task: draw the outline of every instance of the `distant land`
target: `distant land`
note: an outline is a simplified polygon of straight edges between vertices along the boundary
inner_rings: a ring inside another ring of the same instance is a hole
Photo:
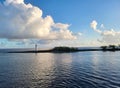
[[[69,47],[63,46],[55,47],[51,49],[45,49],[39,50],[41,49],[36,50],[32,48],[30,49],[0,49],[0,52],[3,53],[63,53],[78,52],[93,51],[120,51],[120,46],[110,45],[108,46],[94,47]]]

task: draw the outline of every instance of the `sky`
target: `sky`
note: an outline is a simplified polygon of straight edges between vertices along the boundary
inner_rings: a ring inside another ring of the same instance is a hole
[[[29,48],[34,47],[34,44],[38,44],[40,48],[43,47],[64,46],[72,46],[76,47],[89,46],[97,46],[115,44],[117,45],[120,44],[120,10],[119,12],[120,6],[120,0],[1,0],[0,3],[0,48]]]

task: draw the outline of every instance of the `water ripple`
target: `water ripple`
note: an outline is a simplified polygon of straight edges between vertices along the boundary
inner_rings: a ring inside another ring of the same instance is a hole
[[[106,53],[100,52],[84,52],[80,53],[68,53],[60,54],[44,53],[36,54],[38,55],[32,54],[7,54],[5,57],[4,54],[0,54],[0,88],[120,88],[120,64],[119,66],[120,59],[117,58],[120,57],[120,54],[117,52],[108,53],[107,51]]]

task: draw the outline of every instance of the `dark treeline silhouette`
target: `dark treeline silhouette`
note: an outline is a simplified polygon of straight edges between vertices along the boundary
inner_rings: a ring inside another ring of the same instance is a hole
[[[110,45],[108,46],[101,46],[101,49],[104,51],[116,51],[120,50],[120,45],[116,46],[117,45]]]
[[[79,49],[74,47],[68,47],[62,46],[60,47],[56,47],[51,50],[54,52],[74,52],[79,51]]]

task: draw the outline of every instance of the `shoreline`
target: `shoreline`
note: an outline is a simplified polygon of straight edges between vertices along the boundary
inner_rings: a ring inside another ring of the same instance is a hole
[[[62,46],[58,47],[51,48],[53,49],[48,49],[40,50],[36,48],[31,50],[27,50],[25,49],[21,50],[23,49],[19,50],[12,50],[4,51],[4,50],[0,53],[68,53],[81,52],[95,51],[101,51],[105,52],[110,51],[111,52],[120,51],[120,47],[116,47],[112,45],[110,46],[105,46],[94,48],[89,48],[91,47],[87,48],[83,48],[71,47]]]
[[[24,51],[10,51],[5,53],[69,53],[78,52],[82,52],[95,51],[101,51],[105,52],[110,51],[111,52],[120,51],[120,49],[113,49],[115,50],[111,49],[105,49],[107,50],[99,49],[78,49],[80,50],[76,50],[72,51],[73,50],[69,51],[63,51],[49,50],[42,50],[34,51],[36,50]]]

